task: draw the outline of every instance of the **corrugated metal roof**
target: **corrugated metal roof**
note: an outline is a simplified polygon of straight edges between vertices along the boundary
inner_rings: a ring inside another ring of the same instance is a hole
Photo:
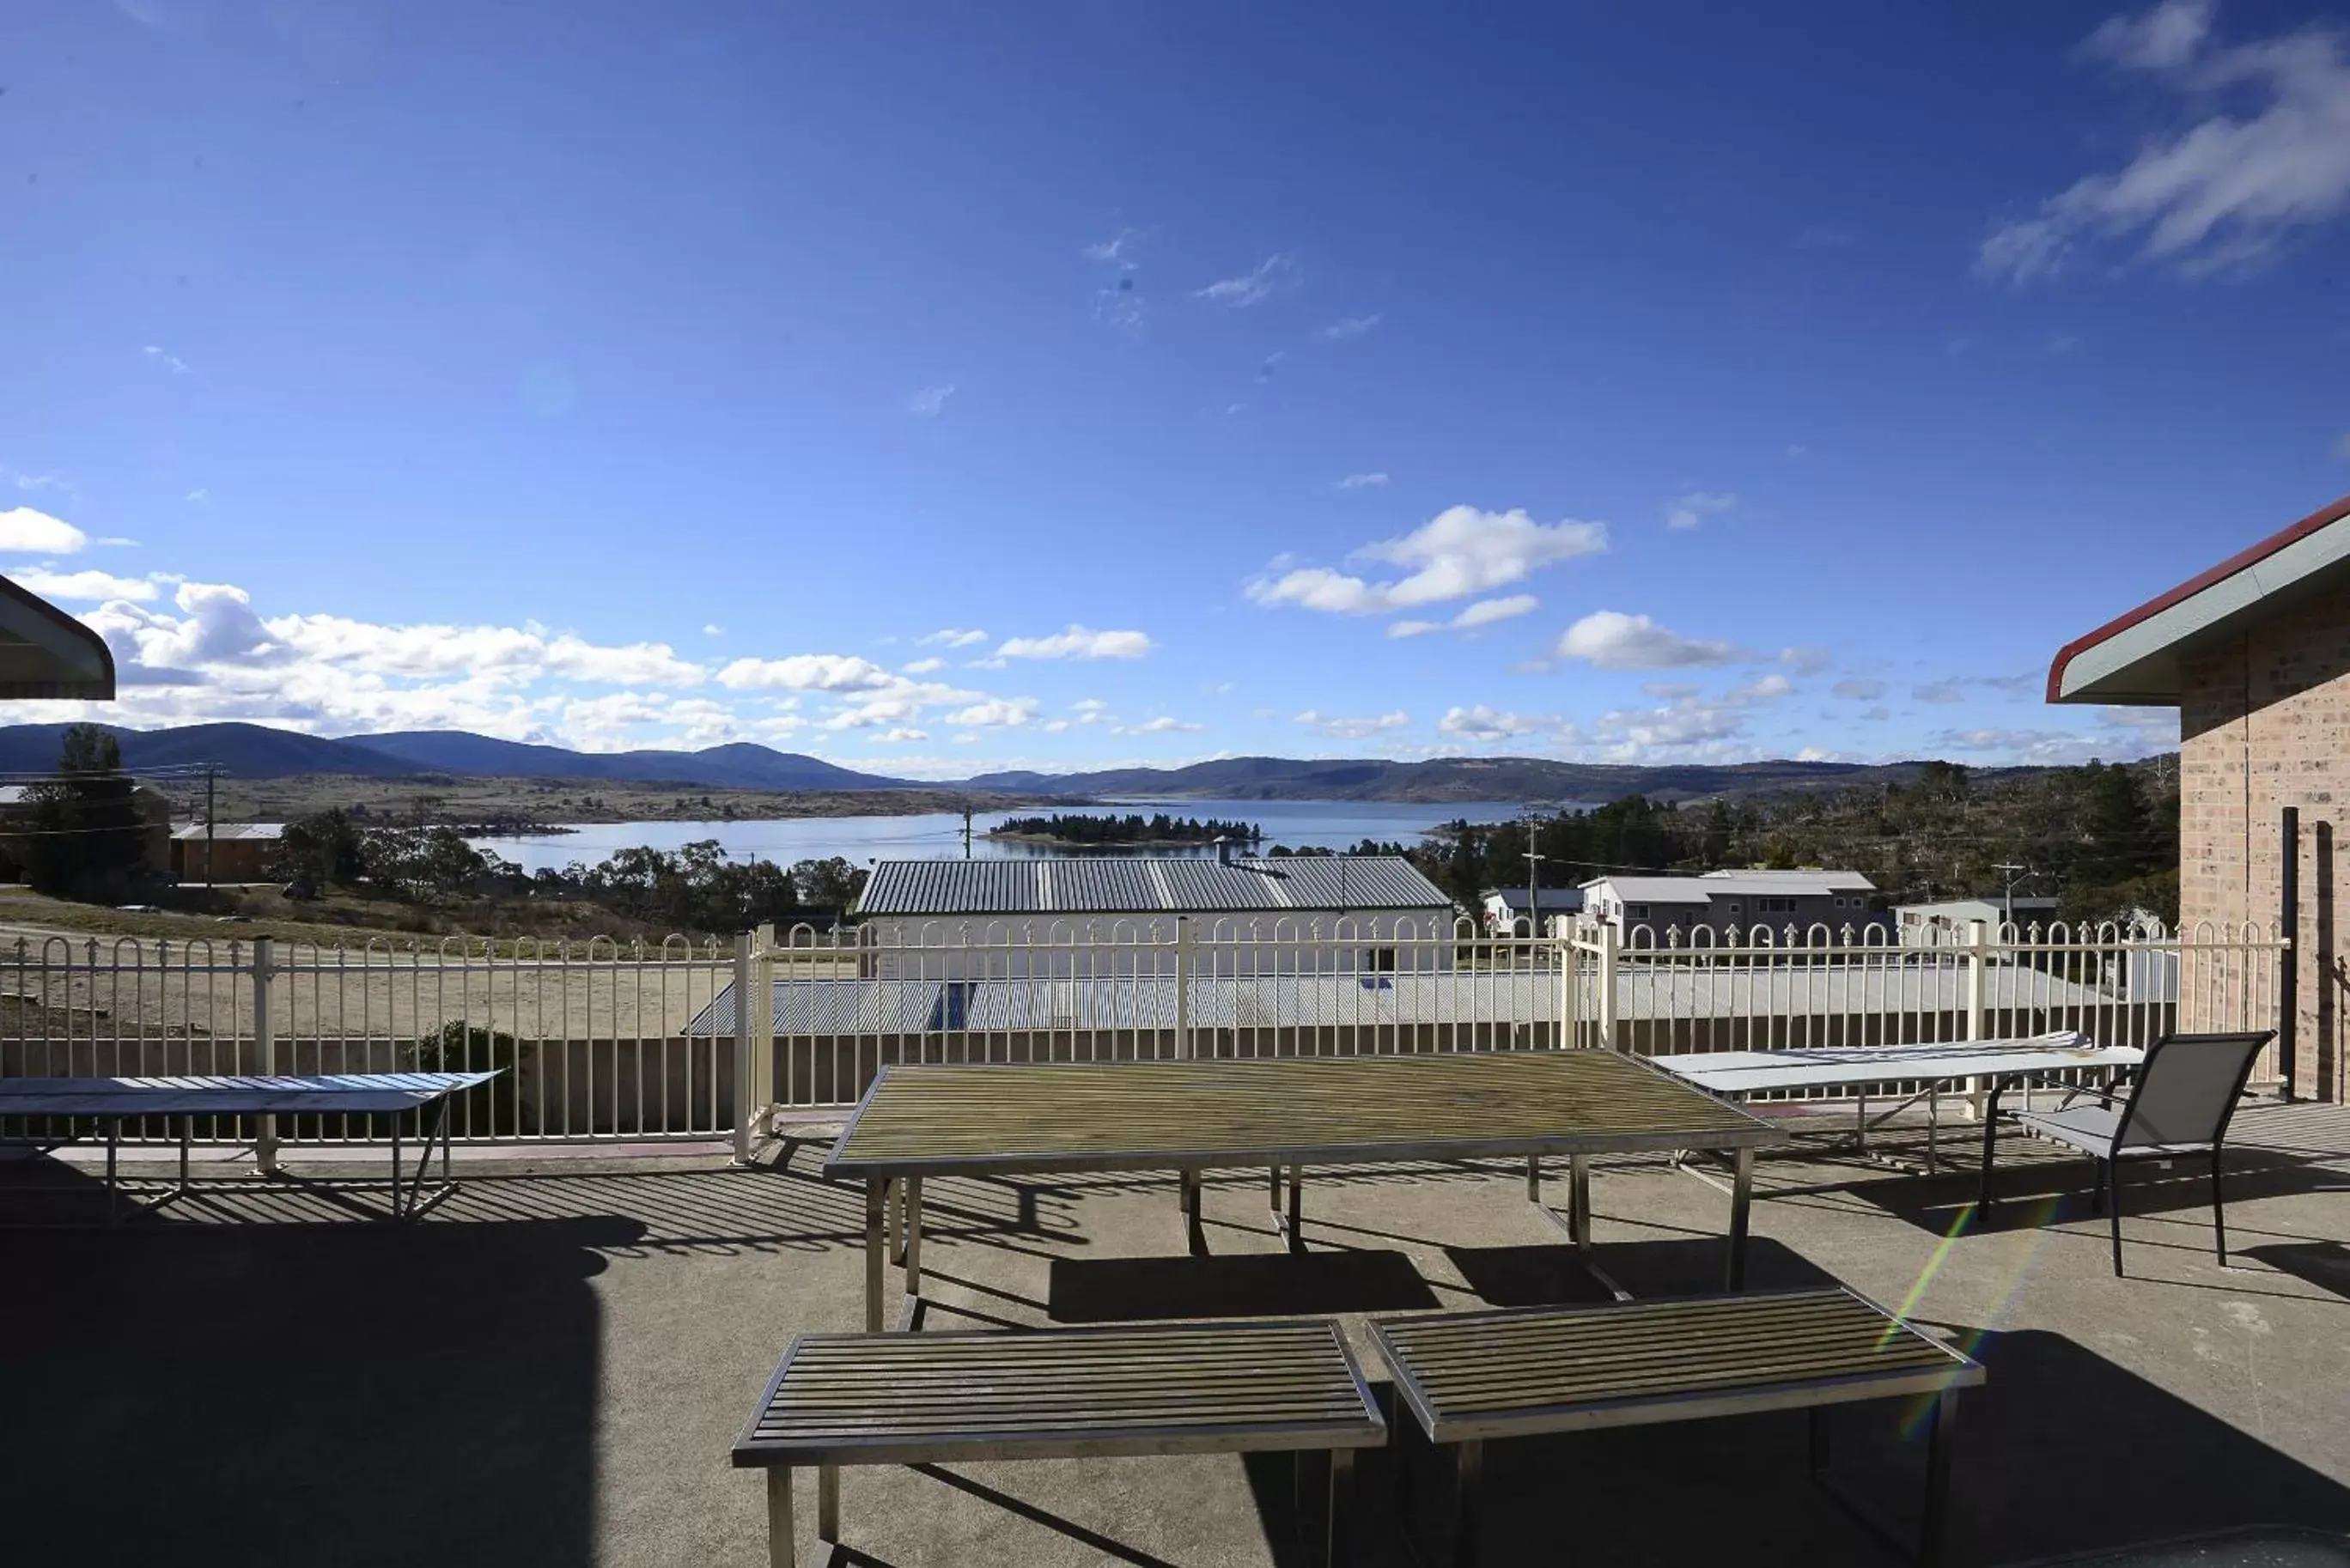
[[[282,837],[285,825],[280,823],[252,823],[239,824],[219,823],[208,827],[201,823],[175,829],[172,837],[182,840],[203,840],[209,836],[217,841],[250,840],[273,841]]]
[[[1592,879],[1585,888],[1606,885],[1625,901],[1687,905],[1704,903],[1716,897],[1794,897],[1874,891],[1874,883],[1857,872],[1710,872],[1701,876],[1611,876]]]
[[[1174,981],[1167,977],[1040,977],[983,980],[776,980],[774,1007],[778,1034],[920,1033],[959,1030],[1011,1031],[1170,1029],[1176,1018]],[[1560,1008],[1555,971],[1194,977],[1190,982],[1190,1021],[1203,1029],[1554,1021]],[[1965,978],[1950,966],[1711,971],[1627,963],[1622,971],[1618,1017],[1628,1020],[1964,1013]],[[2095,1007],[2176,1001],[2176,975],[2147,974],[2128,997],[2033,971],[1994,966],[1985,976],[1985,1005],[1994,1012],[2046,1012],[2070,1018]],[[731,983],[685,1027],[688,1037],[727,1037],[735,1030]]]
[[[1074,857],[1025,860],[884,860],[876,864],[856,908],[860,915],[903,915],[1189,912],[1253,910],[1450,909],[1450,900],[1406,859],[1392,856],[1241,858],[1226,864],[1209,857]]]

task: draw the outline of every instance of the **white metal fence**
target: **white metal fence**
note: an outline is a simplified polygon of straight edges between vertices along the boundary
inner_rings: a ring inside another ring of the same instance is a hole
[[[2170,1030],[2275,1025],[2281,943],[2262,929],[1977,929],[1957,942],[1919,948],[1818,929],[1680,936],[1585,923],[1538,935],[1303,917],[1273,929],[1189,919],[1166,932],[980,920],[902,929],[886,944],[860,932],[746,932],[731,944],[384,942],[341,950],[255,942],[27,940],[0,949],[0,1076],[506,1069],[452,1108],[459,1141],[516,1142],[734,1138],[742,1151],[780,1115],[851,1105],[884,1064],[1315,1056],[1488,1049],[1610,1048],[1645,1054],[1987,1039],[2076,1028],[2105,1044],[2143,1044]],[[364,1118],[277,1118],[281,1142],[337,1142],[379,1134]],[[252,1137],[252,1127],[222,1126],[213,1137]]]

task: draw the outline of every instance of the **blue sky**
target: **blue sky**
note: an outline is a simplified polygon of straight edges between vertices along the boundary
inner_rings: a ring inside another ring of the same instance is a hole
[[[1808,754],[2069,761],[2175,744],[2172,714],[2045,708],[2039,682],[2060,643],[2350,489],[2350,289],[2338,283],[2350,181],[2350,46],[2311,4],[2104,5],[1261,5],[1077,0],[1006,6],[18,0],[0,30],[0,566],[106,629],[126,677],[118,722],[241,717],[325,732],[446,726],[601,748],[751,739],[903,774],[1275,754],[1522,753],[1658,762]]]

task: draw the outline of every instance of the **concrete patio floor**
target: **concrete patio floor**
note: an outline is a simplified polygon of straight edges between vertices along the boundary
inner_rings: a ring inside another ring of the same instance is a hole
[[[0,1231],[0,1480],[7,1557],[30,1563],[749,1565],[765,1561],[760,1478],[730,1468],[726,1450],[792,1334],[859,1324],[861,1194],[820,1179],[821,1134],[810,1128],[755,1170],[706,1157],[468,1159],[463,1189],[419,1226],[354,1224],[342,1199],[254,1182],[214,1188],[114,1231]],[[2110,1275],[2104,1221],[2087,1212],[2085,1164],[2004,1142],[1998,1222],[1952,1234],[1973,1191],[1966,1128],[1943,1131],[1960,1169],[1931,1180],[1804,1158],[1762,1162],[1750,1285],[1842,1282],[1952,1336],[1987,1363],[1991,1380],[1961,1404],[1949,1560],[2004,1564],[2231,1526],[2290,1522],[2350,1532],[2350,1111],[2294,1106],[2246,1111],[2229,1214],[2236,1267],[2216,1266],[2200,1171],[2132,1171],[2126,1192],[2128,1279]],[[925,1258],[932,1327],[1329,1313],[1344,1315],[1375,1383],[1384,1380],[1359,1324],[1379,1313],[1597,1298],[1560,1231],[1524,1201],[1522,1168],[1498,1163],[1308,1176],[1308,1256],[1288,1257],[1267,1216],[1261,1172],[1211,1182],[1206,1260],[1185,1257],[1172,1178],[931,1183]],[[1493,1445],[1486,1460],[1487,1563],[1876,1563],[1901,1561],[1807,1482],[1801,1417],[1775,1415]],[[1298,1565],[1288,1459],[1214,1458],[855,1469],[843,1479],[846,1532],[863,1562],[899,1568],[981,1563]],[[1638,1296],[1717,1288],[1726,1199],[1653,1159],[1602,1165],[1594,1185],[1600,1262]],[[1445,1478],[1419,1447],[1408,1487],[1390,1450],[1366,1456],[1358,1484],[1360,1562],[1372,1568],[1444,1560]],[[1854,1407],[1839,1420],[1838,1466],[1898,1518],[1912,1511],[1921,1460],[1898,1410]],[[43,1216],[58,1201],[20,1189],[88,1176],[50,1161],[0,1168],[0,1217]]]

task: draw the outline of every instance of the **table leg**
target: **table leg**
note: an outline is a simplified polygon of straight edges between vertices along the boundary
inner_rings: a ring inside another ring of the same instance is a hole
[[[1589,1156],[1576,1154],[1570,1157],[1570,1185],[1569,1231],[1574,1244],[1580,1249],[1588,1250],[1592,1244]]]
[[[793,1568],[795,1561],[794,1523],[792,1514],[792,1467],[777,1465],[767,1470],[767,1490],[770,1568]]]
[[[1929,1089],[1929,1142],[1927,1155],[1928,1175],[1932,1176],[1939,1175],[1939,1080]]]
[[[1325,1563],[1327,1568],[1342,1568],[1350,1559],[1350,1534],[1354,1462],[1355,1455],[1351,1449],[1336,1449],[1330,1451]]]
[[[1204,1256],[1208,1251],[1202,1222],[1202,1172],[1196,1170],[1184,1170],[1180,1177],[1188,1249],[1193,1256]]]
[[[1281,1167],[1276,1164],[1268,1168],[1268,1206],[1277,1213],[1280,1206],[1281,1180]]]
[[[1948,1388],[1938,1397],[1931,1427],[1929,1431],[1926,1491],[1921,1520],[1918,1559],[1923,1568],[1934,1568],[1939,1562],[1947,1516],[1950,1468],[1958,1390]]]
[[[1738,1149],[1735,1156],[1726,1269],[1726,1289],[1733,1293],[1743,1289],[1750,1217],[1754,1153],[1751,1147]]]
[[[839,1511],[839,1465],[832,1463],[819,1465],[818,1486],[818,1518],[817,1533],[820,1541],[828,1543],[839,1542],[841,1535]]]
[[[887,1181],[875,1177],[867,1181],[866,1222],[866,1332],[876,1333],[881,1331],[885,1258],[885,1191]]]
[[[1287,1212],[1287,1235],[1289,1250],[1293,1254],[1303,1254],[1306,1250],[1302,1229],[1302,1168],[1293,1165],[1288,1169]]]
[[[1473,1568],[1477,1548],[1478,1511],[1482,1464],[1482,1439],[1471,1439],[1456,1445],[1456,1484],[1453,1561],[1455,1568]]]
[[[115,1118],[109,1121],[106,1165],[106,1181],[108,1191],[107,1219],[109,1225],[119,1222],[118,1152],[120,1119]]]
[[[922,1191],[920,1177],[904,1178],[903,1203],[906,1230],[905,1260],[905,1288],[909,1296],[919,1295],[920,1287],[920,1255],[922,1216]]]
[[[1541,1199],[1542,1162],[1539,1155],[1532,1155],[1527,1158],[1526,1168],[1526,1195],[1528,1202],[1539,1204]]]

